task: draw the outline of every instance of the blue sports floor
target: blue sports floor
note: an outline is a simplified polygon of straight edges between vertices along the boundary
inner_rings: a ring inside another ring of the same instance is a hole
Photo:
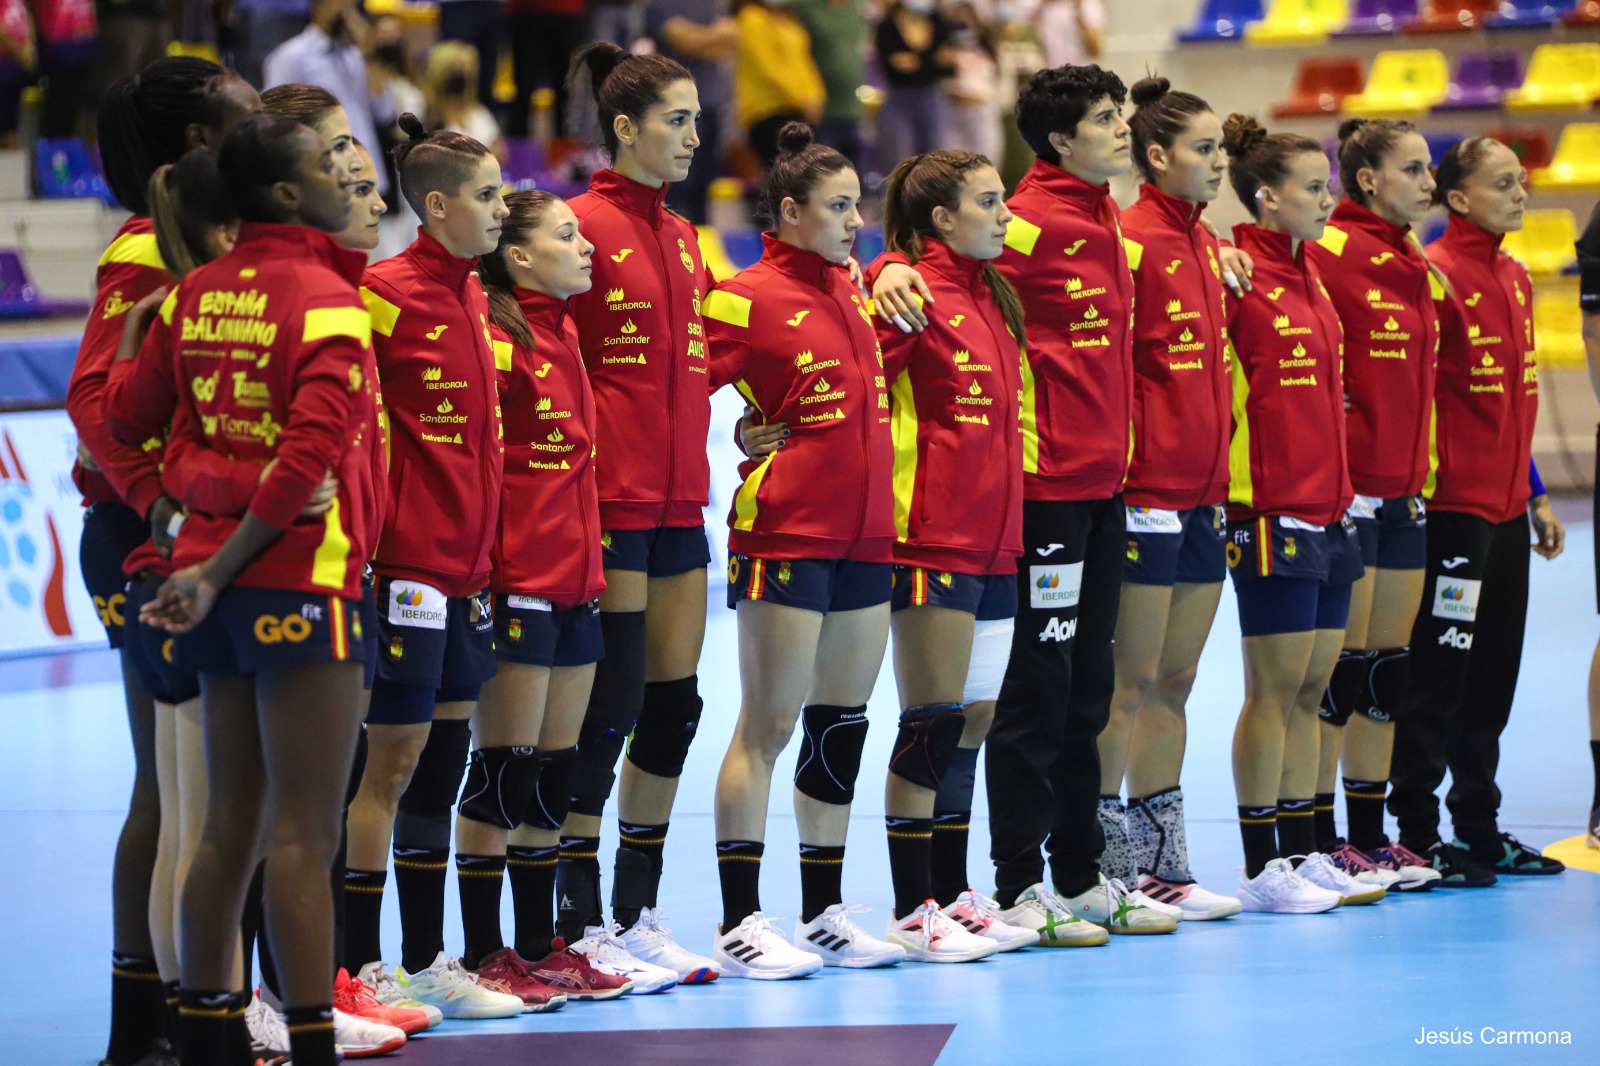
[[[1306,917],[1250,916],[1185,926],[1175,936],[1116,938],[1104,948],[1028,951],[975,964],[843,973],[773,984],[729,981],[502,1022],[448,1023],[393,1057],[416,1065],[476,1062],[915,1063],[1152,1062],[1600,1062],[1600,876],[1575,869],[1558,878],[1506,880],[1491,890],[1442,891]],[[108,1007],[109,867],[132,767],[122,707],[109,656],[98,652],[54,661],[0,662],[0,1066],[95,1062],[104,1048]],[[1583,686],[1596,626],[1590,525],[1572,522],[1566,555],[1552,565],[1534,558],[1529,644],[1501,770],[1504,826],[1539,846],[1579,833],[1591,794]],[[700,673],[708,711],[685,774],[667,850],[662,902],[669,923],[689,946],[708,952],[718,909],[711,812],[712,784],[738,703],[733,614],[715,604]],[[1232,890],[1238,853],[1228,752],[1242,687],[1231,593],[1225,596],[1190,709],[1191,738],[1185,779],[1194,870],[1213,889]],[[844,879],[846,899],[875,909],[861,921],[880,931],[891,901],[876,770],[865,772]],[[785,785],[777,787],[762,889],[767,912],[790,920],[798,905],[796,837]],[[886,667],[871,706],[874,726],[864,767],[884,766],[896,709],[892,676]],[[970,868],[980,887],[989,888],[981,782]],[[1499,1031],[1565,1031],[1567,1043],[1486,1043]],[[390,898],[385,943],[397,956],[399,933]],[[1418,1044],[1423,1029],[1473,1043]],[[607,872],[615,839],[612,821],[602,851]],[[451,917],[446,940],[459,950],[459,928]],[[793,744],[777,780],[792,772]]]

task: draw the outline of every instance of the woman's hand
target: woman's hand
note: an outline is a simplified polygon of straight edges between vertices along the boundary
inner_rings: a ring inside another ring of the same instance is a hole
[[[918,271],[906,264],[889,263],[882,268],[874,285],[872,295],[879,316],[905,333],[921,332],[929,322],[922,305],[934,303],[932,294]]]
[[[184,509],[178,501],[164,494],[152,504],[147,516],[153,542],[159,553],[165,558],[170,558],[175,542],[175,536],[171,528],[173,517],[184,514]]]
[[[776,423],[768,424],[761,422],[755,409],[747,405],[739,424],[739,437],[742,450],[751,458],[759,459],[785,446],[785,439],[791,434],[787,423]]]
[[[1254,269],[1253,259],[1247,253],[1236,247],[1225,245],[1220,248],[1219,257],[1223,281],[1237,297],[1252,289],[1250,278]]]
[[[1554,513],[1547,495],[1541,495],[1532,499],[1529,504],[1531,524],[1536,537],[1531,549],[1548,560],[1553,560],[1563,552],[1565,535],[1564,527]]]
[[[127,314],[114,361],[119,362],[131,360],[136,357],[153,320],[169,291],[167,287],[160,287],[134,304]]]
[[[223,587],[211,574],[207,563],[202,563],[179,570],[163,583],[152,598],[141,609],[139,618],[142,622],[175,633],[187,633],[202,621],[212,610]]]
[[[296,517],[300,519],[312,519],[320,517],[330,510],[339,492],[340,483],[329,469],[323,481],[314,491],[306,504]],[[274,458],[264,466],[258,478],[258,485],[266,480],[276,465],[278,459]]]

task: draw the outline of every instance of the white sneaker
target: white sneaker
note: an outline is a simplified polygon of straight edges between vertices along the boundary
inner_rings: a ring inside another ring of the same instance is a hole
[[[1040,936],[1035,928],[1007,924],[1002,918],[998,902],[970,888],[959,895],[953,903],[942,910],[947,917],[975,935],[996,941],[1003,953],[1038,944]]]
[[[847,968],[870,968],[894,965],[907,959],[907,951],[900,946],[874,937],[855,922],[850,915],[869,911],[867,907],[833,904],[810,922],[802,922],[798,916],[793,941],[796,947],[820,957],[825,965]]]
[[[676,942],[670,930],[661,924],[661,910],[647,907],[641,910],[638,921],[622,935],[621,940],[627,951],[638,960],[674,971],[679,984],[700,984],[716,981],[721,974],[712,960],[687,950]]]
[[[1050,947],[1095,946],[1106,944],[1110,938],[1106,930],[1073,914],[1061,897],[1041,882],[1032,886],[1019,896],[1012,907],[1000,910],[1000,917],[1006,924],[1032,930],[1038,934],[1040,945]]]
[[[753,912],[732,929],[724,932],[719,927],[713,958],[725,977],[774,980],[803,977],[821,970],[824,964],[821,956],[791,945],[762,912]]]
[[[372,1057],[387,1054],[398,1049],[405,1044],[407,1039],[404,1031],[396,1027],[356,1016],[335,1009],[333,1013],[335,1050],[346,1058]]]
[[[1162,934],[1176,932],[1179,920],[1170,914],[1161,912],[1132,898],[1125,885],[1118,879],[1109,879],[1099,873],[1097,884],[1084,892],[1072,897],[1061,897],[1068,910],[1079,918],[1103,927],[1113,934]]]
[[[590,926],[585,929],[585,936],[571,945],[572,949],[584,955],[595,969],[633,980],[633,995],[646,995],[670,991],[678,982],[678,971],[643,960],[631,954],[620,937],[621,927],[614,921],[604,926]]]
[[[245,1021],[253,1046],[259,1050],[279,1054],[288,1054],[291,1045],[285,1016],[264,1003],[258,989],[245,1010]]]
[[[972,933],[943,914],[936,901],[929,899],[904,917],[890,919],[887,936],[888,942],[904,947],[909,960],[936,963],[960,963],[976,961],[999,951],[998,942]]]
[[[1276,858],[1268,862],[1262,872],[1252,879],[1241,875],[1237,894],[1244,910],[1265,913],[1296,914],[1322,913],[1339,907],[1342,902],[1342,894],[1321,887],[1303,878],[1286,859]]]
[[[423,1003],[437,1007],[445,1018],[474,1020],[517,1017],[524,1012],[525,1005],[520,997],[483,987],[464,967],[460,959],[449,957],[441,950],[430,967],[410,975],[402,966],[395,972],[395,979],[406,995]]]
[[[1315,885],[1339,893],[1343,905],[1361,905],[1375,903],[1384,898],[1387,890],[1382,886],[1360,882],[1342,869],[1325,853],[1315,852],[1305,856],[1292,856],[1302,860],[1295,870],[1301,878]]]
[[[1406,878],[1402,872],[1380,867],[1363,851],[1346,842],[1340,841],[1337,846],[1325,854],[1329,861],[1358,883],[1382,888],[1386,891],[1401,884]]]
[[[428,1029],[436,1028],[443,1020],[443,1014],[438,1007],[411,998],[399,984],[393,973],[387,970],[382,961],[368,963],[361,968],[357,978],[370,988],[378,1002],[386,1006],[422,1010],[428,1017]]]
[[[1153,909],[1158,913],[1167,915],[1175,921],[1181,922],[1186,917],[1181,907],[1158,900],[1148,895],[1139,888],[1135,888],[1127,891],[1128,898],[1138,904]]]
[[[1148,875],[1139,886],[1138,892],[1145,897],[1181,909],[1184,921],[1200,921],[1221,919],[1240,913],[1242,906],[1238,899],[1212,892],[1191,881],[1179,882],[1165,880]]]

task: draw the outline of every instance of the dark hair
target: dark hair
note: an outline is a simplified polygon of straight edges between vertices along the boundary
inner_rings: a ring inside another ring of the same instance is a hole
[[[261,95],[263,108],[266,112],[290,118],[314,127],[319,123],[333,110],[342,106],[337,97],[322,87],[304,83],[288,83],[265,90]]]
[[[187,152],[177,163],[160,166],[149,182],[148,199],[159,252],[170,273],[179,278],[214,258],[209,239],[215,229],[238,222],[231,196],[219,178],[213,153],[203,147]]]
[[[957,209],[968,174],[979,168],[994,165],[985,156],[960,150],[942,150],[902,160],[888,178],[885,195],[883,226],[885,251],[902,253],[913,265],[922,257],[924,239],[938,236],[932,217],[933,208],[942,206],[948,210]],[[991,262],[984,264],[983,275],[993,301],[1019,345],[1024,341],[1023,307],[1015,290]]]
[[[1059,153],[1049,140],[1050,134],[1060,132],[1075,138],[1078,124],[1096,101],[1108,96],[1119,106],[1127,99],[1126,86],[1115,73],[1092,64],[1078,66],[1067,64],[1037,71],[1019,95],[1015,108],[1019,130],[1024,140],[1040,159],[1056,163]]]
[[[833,148],[815,142],[811,128],[803,122],[793,121],[784,125],[778,135],[778,153],[765,179],[761,203],[767,217],[776,225],[782,200],[790,197],[800,204],[807,203],[811,190],[826,177],[853,167],[848,159]]]
[[[1339,147],[1338,152],[1339,178],[1343,193],[1357,204],[1368,207],[1368,196],[1357,179],[1358,172],[1365,168],[1376,169],[1406,134],[1418,132],[1411,122],[1383,119],[1352,118],[1345,121],[1338,128]]]
[[[216,176],[229,195],[238,218],[244,222],[275,222],[281,220],[281,212],[270,196],[275,183],[296,180],[300,157],[296,144],[304,143],[305,125],[287,117],[262,113],[252,116],[229,132],[214,155]],[[186,182],[179,190],[181,203],[188,204],[195,194]],[[197,166],[192,174],[196,180],[207,176]]]
[[[620,114],[638,123],[647,110],[661,100],[667,86],[680,80],[693,80],[685,66],[660,54],[634,55],[609,42],[597,42],[575,53],[567,79],[574,90],[583,88],[583,79],[587,78],[587,87],[596,101],[598,122],[606,150],[614,159],[619,146],[613,121]]]
[[[1236,194],[1253,219],[1259,219],[1260,206],[1256,196],[1261,187],[1276,185],[1288,175],[1290,158],[1306,152],[1319,153],[1323,150],[1316,141],[1300,135],[1285,133],[1270,133],[1252,117],[1234,112],[1224,122],[1223,145],[1230,157],[1230,180]]]
[[[1183,91],[1172,91],[1168,78],[1148,77],[1135,83],[1129,90],[1129,99],[1138,108],[1129,121],[1134,164],[1147,181],[1156,182],[1156,176],[1148,159],[1148,149],[1153,143],[1169,150],[1187,128],[1193,116],[1213,112],[1211,106],[1198,96]]]
[[[1433,202],[1437,205],[1442,205],[1454,213],[1454,209],[1449,207],[1447,196],[1450,191],[1457,189],[1483,164],[1493,146],[1501,143],[1493,138],[1484,136],[1466,138],[1450,146],[1443,154],[1434,172],[1436,187],[1433,193]]]
[[[398,116],[397,125],[410,138],[391,150],[403,195],[419,218],[426,218],[426,199],[429,193],[439,191],[453,197],[471,177],[479,159],[490,156],[489,149],[473,138],[448,130],[427,131],[417,115],[407,112]]]
[[[551,205],[561,202],[552,192],[541,190],[511,192],[503,198],[510,213],[503,221],[499,243],[494,251],[478,258],[479,275],[488,297],[490,322],[502,328],[520,347],[532,349],[535,342],[525,316],[514,294],[515,287],[506,255],[508,247],[528,241],[542,222],[546,211]]]
[[[149,64],[139,75],[114,81],[103,94],[98,111],[98,146],[107,183],[119,204],[135,214],[146,215],[150,211],[146,196],[150,177],[160,165],[175,163],[190,147],[186,131],[194,123],[216,125],[224,116],[219,92],[226,82],[238,76],[216,64],[195,57],[164,57]]]

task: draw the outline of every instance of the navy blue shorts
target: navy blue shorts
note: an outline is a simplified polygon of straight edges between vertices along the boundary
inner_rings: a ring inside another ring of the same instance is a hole
[[[1224,546],[1226,536],[1224,510],[1221,506],[1202,506],[1178,511],[1128,506],[1127,511],[1127,542],[1124,581],[1135,584],[1169,586],[1179,583],[1209,584],[1221,582],[1227,570]]]
[[[1017,612],[1018,597],[1016,575],[969,575],[896,564],[893,568],[892,611],[899,611],[909,607],[928,605],[963,611],[974,615],[975,620],[991,621],[1014,618]]]
[[[431,691],[444,690],[452,700],[475,700],[482,683],[496,673],[493,597],[487,590],[465,597],[446,597],[441,591],[413,579],[379,576],[377,588],[379,651],[377,678],[383,682]],[[389,701],[374,699],[368,721],[380,724],[414,724],[415,714],[407,712],[399,722],[390,713]]]
[[[649,577],[670,577],[707,567],[712,560],[704,526],[686,527],[659,527],[648,530],[623,530],[602,532],[602,567],[609,569],[646,572]]]
[[[740,600],[757,600],[826,614],[867,608],[890,602],[892,594],[893,569],[890,563],[871,563],[848,560],[769,560],[731,553],[728,565],[727,602],[730,609],[736,609]]]
[[[1359,535],[1361,556],[1366,569],[1421,570],[1426,566],[1426,515],[1425,504],[1421,496],[1406,496],[1381,499],[1376,497],[1356,495],[1348,514],[1355,523]]]
[[[369,568],[363,575],[362,597],[359,606],[358,623],[363,640],[364,655],[363,678],[363,689],[370,691],[376,676],[379,653],[379,628],[376,600],[376,584]]]
[[[166,578],[155,574],[146,574],[128,581],[126,597],[125,646],[139,676],[142,687],[157,701],[174,705],[199,696],[198,676],[185,657],[177,655],[178,638],[164,629],[142,623],[138,619],[140,608],[153,597]]]
[[[1347,623],[1352,584],[1363,575],[1358,536],[1351,520],[1324,528],[1290,518],[1264,516],[1253,520],[1227,523],[1227,561],[1235,589],[1242,634],[1247,637],[1325,629],[1344,629]]]
[[[363,661],[364,653],[359,614],[359,601],[306,593],[234,585],[224,591],[206,620],[178,641],[174,655],[197,672],[245,676],[288,669],[326,661]]]
[[[597,599],[566,610],[556,609],[549,600],[529,595],[497,594],[494,602],[495,650],[498,661],[548,667],[571,667],[596,663],[605,656]]]
[[[111,647],[123,648],[127,614],[126,607],[128,579],[122,569],[127,557],[149,538],[149,524],[131,508],[121,503],[107,502],[92,505],[85,513],[79,551],[80,567],[84,582],[98,613]]]

